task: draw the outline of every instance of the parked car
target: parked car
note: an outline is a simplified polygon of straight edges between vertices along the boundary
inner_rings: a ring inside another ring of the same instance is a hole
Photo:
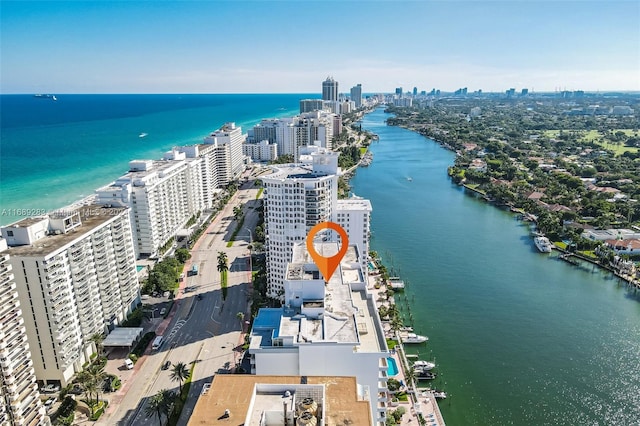
[[[160,312],[160,315],[165,315],[167,311],[167,309],[166,308],[162,308]]]
[[[72,388],[68,392],[75,395],[79,395],[83,393],[84,392],[81,386],[77,384],[74,384]]]
[[[128,358],[125,358],[124,363],[125,363],[125,367],[130,370],[134,368],[134,364],[132,360]]]
[[[50,397],[49,400],[48,398],[44,404],[47,410],[51,408],[56,401],[56,398],[54,397]]]
[[[49,384],[45,386],[41,389],[42,394],[43,393],[54,393],[59,391],[60,390],[60,386],[52,384]]]

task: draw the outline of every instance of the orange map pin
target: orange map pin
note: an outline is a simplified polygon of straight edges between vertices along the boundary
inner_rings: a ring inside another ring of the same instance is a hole
[[[308,233],[306,241],[306,246],[309,253],[318,267],[324,278],[328,282],[337,268],[340,262],[348,249],[348,236],[346,232],[339,224],[332,222],[321,222],[314,226]],[[341,238],[341,247],[339,251],[336,255],[329,257],[325,257],[316,252],[313,242],[315,235],[319,232],[326,229],[331,229],[337,232]]]

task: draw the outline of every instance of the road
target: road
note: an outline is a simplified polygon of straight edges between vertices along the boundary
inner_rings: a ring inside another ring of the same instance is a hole
[[[253,187],[253,180],[249,178],[249,183],[238,190],[196,243],[191,253],[192,257],[185,267],[185,271],[191,270],[191,265],[198,264],[198,274],[185,278],[168,319],[157,330],[164,335],[164,342],[160,349],[142,357],[133,373],[117,394],[112,396],[109,408],[96,425],[157,425],[157,416],[148,419],[144,409],[148,398],[163,389],[179,392],[178,383],[170,378],[172,367],[164,370],[160,367],[167,361],[175,364],[182,361],[189,368],[194,366],[192,384],[180,423],[185,425],[204,384],[211,381],[214,374],[231,372],[242,358],[241,348],[244,341],[242,330],[245,326],[238,318],[239,311],[249,317],[250,281],[250,269],[249,246],[251,235],[259,217],[256,209],[258,188]],[[219,273],[217,269],[217,256],[220,251],[226,252],[229,262],[227,297],[223,300]],[[233,207],[243,205],[245,216],[243,227],[238,233],[232,247],[226,247],[237,225],[233,217]]]

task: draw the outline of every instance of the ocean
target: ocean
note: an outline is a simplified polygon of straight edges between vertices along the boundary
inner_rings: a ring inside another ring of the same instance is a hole
[[[290,116],[299,113],[299,99],[318,98],[318,94],[276,94],[150,95],[56,95],[56,101],[31,95],[0,95],[0,225],[11,223],[26,215],[60,208],[91,195],[95,189],[109,183],[127,171],[129,161],[135,159],[158,159],[172,147],[197,143],[205,136],[227,122],[234,122],[245,131],[263,118]]]

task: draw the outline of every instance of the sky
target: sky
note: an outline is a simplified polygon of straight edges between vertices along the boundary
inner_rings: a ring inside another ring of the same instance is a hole
[[[452,91],[465,86],[469,91],[502,92],[510,87],[538,92],[561,90],[609,91],[616,90],[640,91],[640,0],[604,1],[589,0],[433,1],[372,0],[190,1],[0,1],[0,93],[321,93],[321,82],[330,75],[338,82],[341,93],[360,82],[364,93],[393,92],[395,88]]]

